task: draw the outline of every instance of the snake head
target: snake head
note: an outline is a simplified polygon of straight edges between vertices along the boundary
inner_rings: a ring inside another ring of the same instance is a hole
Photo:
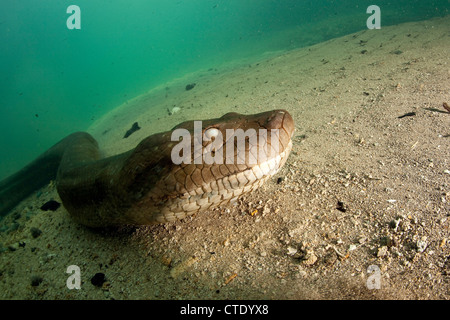
[[[257,114],[247,115],[236,113],[228,113],[219,118],[201,121],[186,121],[176,126],[170,131],[153,135],[143,140],[135,149],[126,161],[121,179],[121,186],[127,185],[127,199],[133,199],[133,216],[137,224],[157,222],[173,221],[224,203],[236,200],[241,195],[257,188],[280,169],[285,162],[292,147],[291,139],[295,128],[291,115],[286,110],[274,110]]]

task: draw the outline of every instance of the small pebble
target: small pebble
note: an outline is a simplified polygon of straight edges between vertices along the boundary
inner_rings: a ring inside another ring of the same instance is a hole
[[[383,246],[379,248],[378,247],[377,253],[377,257],[383,257],[387,255],[388,251],[388,247],[387,246]]]
[[[14,222],[10,224],[8,229],[7,232],[10,233],[15,231],[19,229],[20,225],[19,223],[15,222]]]
[[[336,209],[340,211],[345,213],[347,210],[346,206],[342,201],[338,201]]]
[[[188,91],[192,89],[196,86],[196,83],[194,83],[186,85],[185,90]]]
[[[308,265],[313,265],[318,259],[316,255],[312,251],[308,251],[305,257],[305,260],[301,261],[305,264]]]
[[[43,280],[43,278],[42,277],[37,275],[33,275],[31,278],[31,285],[35,287],[39,285]]]
[[[44,211],[53,211],[57,210],[60,206],[61,204],[59,202],[52,200],[51,200],[42,205],[40,209]]]
[[[42,232],[40,229],[33,227],[30,230],[31,234],[33,238],[36,238],[40,236]]]
[[[392,220],[389,224],[389,226],[393,229],[395,230],[393,231],[397,231],[397,230],[401,221],[401,219],[396,219]]]
[[[106,282],[106,277],[104,273],[97,273],[91,278],[91,282],[94,286],[98,287],[102,287],[105,282]]]
[[[427,242],[423,240],[419,240],[419,242],[418,240],[416,244],[417,248],[417,251],[420,253],[424,252],[427,247]]]
[[[367,239],[365,236],[363,236],[358,239],[359,244],[363,244],[366,243]]]
[[[175,107],[171,110],[171,114],[174,114],[180,111],[182,109],[179,107]]]
[[[8,249],[11,251],[15,251],[19,249],[19,247],[20,247],[18,242],[14,243],[8,246]]]
[[[289,246],[287,249],[287,254],[292,256],[292,255],[296,254],[298,250],[295,248]]]

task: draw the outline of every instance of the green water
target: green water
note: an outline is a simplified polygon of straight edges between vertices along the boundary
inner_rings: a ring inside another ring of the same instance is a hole
[[[83,130],[102,115],[125,101],[169,80],[200,69],[207,69],[238,59],[256,57],[268,51],[293,49],[365,29],[368,16],[365,9],[373,3],[381,7],[382,26],[448,15],[450,6],[449,0],[425,1],[379,1],[225,0],[94,0],[80,0],[67,2],[58,0],[4,0],[0,6],[0,112],[0,178],[14,172],[61,138],[74,131]],[[70,15],[65,11],[70,4],[76,4],[81,10],[81,30],[69,30],[65,24]]]

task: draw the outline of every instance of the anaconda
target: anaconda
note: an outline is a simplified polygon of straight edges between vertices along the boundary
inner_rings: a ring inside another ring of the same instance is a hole
[[[186,129],[191,135],[191,146],[195,143],[194,121],[183,122],[169,131],[155,134],[143,139],[134,149],[118,155],[102,158],[97,142],[91,135],[85,132],[76,132],[63,139],[21,170],[0,182],[0,216],[5,215],[24,198],[50,181],[55,180],[57,191],[65,208],[75,220],[82,224],[93,227],[100,227],[124,225],[142,225],[174,221],[234,201],[243,194],[253,191],[275,174],[285,164],[292,147],[292,137],[294,130],[294,122],[290,114],[284,110],[276,110],[252,115],[228,113],[219,118],[202,121],[202,134],[211,129],[218,130],[226,138],[227,129],[248,131],[253,128],[258,136],[257,140],[247,138],[244,154],[234,153],[234,162],[225,161],[226,152],[223,152],[224,161],[210,164],[197,162],[175,164],[172,158],[172,151],[178,142],[172,140],[172,133],[176,129]],[[262,150],[268,153],[259,162],[253,163],[248,160],[256,145],[251,146],[251,141],[268,144]],[[273,152],[273,140],[269,139],[271,132],[276,132],[278,148]],[[264,128],[268,134],[267,139],[260,139],[259,132],[264,132]],[[202,141],[204,147],[212,142]],[[237,148],[237,143],[232,143],[233,148]],[[237,161],[240,156],[244,161]],[[192,157],[195,151],[193,146]],[[225,148],[225,142],[221,148]]]

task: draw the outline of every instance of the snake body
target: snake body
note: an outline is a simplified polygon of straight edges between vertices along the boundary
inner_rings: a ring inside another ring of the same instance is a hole
[[[183,122],[169,131],[155,134],[144,139],[134,149],[118,155],[102,158],[96,140],[86,132],[73,133],[60,141],[27,166],[15,174],[0,182],[0,216],[7,214],[14,206],[32,192],[54,178],[58,193],[64,206],[73,218],[80,223],[92,227],[99,227],[125,225],[141,225],[174,221],[220,205],[235,201],[238,197],[259,187],[279,170],[286,160],[292,147],[291,137],[294,131],[294,123],[290,114],[283,109],[251,115],[229,113],[219,118],[202,121],[202,132],[212,128],[226,137],[227,129],[255,129],[255,133],[261,129],[278,130],[278,150],[266,155],[263,161],[252,163],[247,158],[253,150],[250,141],[246,144],[244,154],[235,153],[234,160],[244,156],[245,161],[229,163],[185,163],[175,164],[172,160],[172,149],[177,145],[177,141],[172,141],[172,132],[176,129],[183,129],[192,134],[190,144],[194,147],[194,121]],[[266,150],[270,150],[274,140],[266,139],[267,146]],[[204,148],[210,142],[201,141]],[[261,142],[258,135],[257,144]]]

